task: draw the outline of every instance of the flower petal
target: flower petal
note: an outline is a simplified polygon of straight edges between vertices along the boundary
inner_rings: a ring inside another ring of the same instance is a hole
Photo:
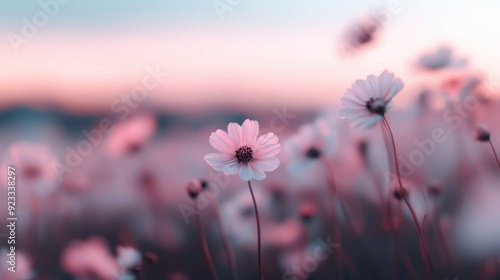
[[[212,133],[209,138],[209,141],[212,147],[222,153],[233,154],[237,149],[237,148],[233,140],[229,135],[229,134],[222,130],[218,129],[218,130]]]
[[[246,119],[243,123],[242,128],[244,145],[250,145],[250,144],[255,142],[259,133],[259,125],[258,121]]]
[[[242,164],[241,166],[240,164],[239,174],[241,179],[245,181],[248,181],[252,179],[253,173],[252,167],[248,164]]]
[[[233,175],[237,173],[239,169],[240,165],[236,160],[227,165],[225,167],[223,170],[227,175]]]
[[[233,141],[237,148],[241,147],[242,146],[246,144],[244,143],[243,142],[243,132],[242,128],[239,124],[235,123],[229,123],[228,126],[228,131],[229,135],[233,140]]]
[[[266,178],[267,177],[264,171],[254,168],[253,169],[253,179],[258,180],[262,180]]]
[[[227,165],[231,164],[232,162],[236,162],[236,160],[234,156],[226,154],[220,153],[210,153],[206,155],[205,155],[204,159],[209,165],[217,171],[224,171]]]
[[[390,89],[383,98],[384,101],[387,102],[391,101],[394,96],[400,91],[401,91],[404,86],[403,81],[402,83],[401,79],[397,78],[393,83]]]
[[[263,146],[271,144],[275,144],[278,143],[279,140],[277,136],[273,133],[266,133],[268,134],[261,135],[255,142],[252,146],[252,147],[254,150],[258,150]]]
[[[273,171],[279,166],[280,162],[278,158],[274,157],[268,157],[270,158],[258,159],[253,161],[252,164],[256,169],[260,169],[260,170],[268,172]]]
[[[278,143],[274,144],[271,144],[263,146],[262,146],[257,150],[254,151],[254,158],[262,158],[271,157],[276,155],[280,152],[281,148],[281,145]]]

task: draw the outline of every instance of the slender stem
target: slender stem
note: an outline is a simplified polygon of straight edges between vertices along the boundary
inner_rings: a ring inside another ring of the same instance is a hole
[[[335,204],[334,205],[335,196],[338,192],[335,181],[334,175],[331,167],[327,160],[322,161],[328,184],[329,202],[329,207],[333,222],[332,225],[332,231],[333,239],[336,244],[341,244],[341,238],[340,223],[338,219]],[[336,260],[337,274],[338,279],[344,279],[343,264],[348,263],[347,256],[343,254],[341,247],[338,247],[334,255]],[[355,275],[355,271],[351,271],[352,274]]]
[[[442,248],[446,263],[448,267],[448,269],[453,275],[456,278],[457,274],[451,255],[450,249],[444,235],[440,221],[440,216],[438,208],[437,201],[435,201],[434,204],[434,212],[436,223],[436,228],[439,242]]]
[[[213,198],[213,206],[216,216],[219,229],[223,243],[224,248],[233,277],[234,280],[238,280],[238,275],[236,267],[235,257],[233,252],[230,246],[228,238],[225,230],[223,225],[222,218],[220,213],[220,209],[218,204],[217,199]]]
[[[201,214],[198,208],[198,205],[196,200],[194,200],[196,209],[197,210],[196,219],[199,235],[200,241],[204,254],[207,263],[209,267],[212,274],[214,280],[218,280],[219,278],[215,268],[215,266],[212,260],[208,246],[205,235],[203,227],[201,221]]]
[[[258,258],[259,276],[261,280],[264,280],[262,268],[261,249],[261,235],[260,222],[258,210],[256,201],[252,188],[251,183],[252,182],[248,181],[248,185],[253,201],[256,218],[257,229],[258,239]]]
[[[412,217],[417,230],[418,236],[419,234],[421,253],[423,258],[429,269],[434,278],[435,276],[435,272],[430,257],[424,237],[422,231],[420,224],[415,212],[408,199],[404,191],[401,177],[399,167],[397,156],[397,151],[396,149],[394,136],[389,124],[386,118],[384,116],[383,122],[387,129],[388,130],[391,141],[395,163],[395,167],[397,175],[401,193],[404,201],[410,211]]]
[[[491,139],[489,142],[491,147],[497,163],[500,168],[500,161],[497,154],[493,144],[491,141]]]

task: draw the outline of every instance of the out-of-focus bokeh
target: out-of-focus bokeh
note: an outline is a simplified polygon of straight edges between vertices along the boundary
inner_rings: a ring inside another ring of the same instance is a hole
[[[204,156],[215,151],[209,142],[210,133],[246,119],[259,120],[260,132],[276,134],[282,147],[279,167],[263,180],[252,180],[261,219],[264,276],[268,279],[429,279],[500,279],[500,165],[497,158],[500,149],[499,54],[500,42],[497,35],[499,3],[492,1],[411,0],[301,1],[230,0],[156,1],[43,0],[39,1],[0,1],[0,172],[0,279],[208,279],[212,277],[199,240],[199,217],[219,279],[235,279],[230,261],[234,259],[239,279],[257,279],[257,235],[254,210],[247,184],[237,176],[215,171],[204,161]],[[405,191],[421,225],[435,271],[428,272],[420,254],[420,243],[412,218],[398,191],[391,148],[383,129],[359,130],[337,117],[342,96],[355,81],[388,69],[405,83],[386,115],[395,137],[397,156]],[[193,178],[206,184],[195,206],[186,189]],[[8,200],[9,177],[16,177],[15,206]],[[308,138],[315,128],[321,130],[319,143]],[[12,258],[11,245],[15,245],[15,272],[10,271]],[[15,231],[7,228],[13,216],[17,217]],[[333,185],[337,189],[333,198],[328,195]],[[343,237],[332,244],[332,234]],[[306,150],[310,143],[319,150]],[[16,244],[8,243],[14,233]]]

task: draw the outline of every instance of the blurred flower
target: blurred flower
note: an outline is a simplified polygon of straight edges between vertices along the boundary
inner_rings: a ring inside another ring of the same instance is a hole
[[[370,128],[383,119],[385,113],[391,106],[391,100],[403,87],[403,82],[398,78],[394,79],[394,74],[390,73],[386,70],[381,75],[377,77],[373,75],[368,76],[366,80],[357,80],[347,91],[341,99],[341,102],[343,107],[338,115],[343,119],[353,121],[356,127]]]
[[[104,240],[98,237],[93,237],[85,241],[77,240],[70,243],[62,253],[61,263],[64,270],[76,276],[85,277],[93,277],[104,280],[115,280],[120,274],[120,267],[111,254]]]
[[[295,172],[302,168],[308,168],[313,166],[317,161],[317,160],[333,151],[335,141],[333,131],[325,120],[321,118],[318,118],[311,124],[302,125],[297,133],[288,139],[285,144],[285,149],[292,160],[292,162],[289,166],[290,172]]]
[[[139,151],[150,138],[152,137],[156,130],[156,120],[154,116],[150,115],[140,115],[116,124],[114,131],[110,134],[107,140],[107,147],[110,154],[116,156],[127,154],[132,154]]]
[[[425,69],[430,70],[435,70],[445,68],[458,68],[466,65],[467,61],[466,59],[459,60],[453,57],[453,52],[451,48],[447,47],[440,47],[434,52],[423,54],[420,58],[418,62],[419,66]]]
[[[122,269],[127,270],[132,268],[135,266],[140,265],[142,261],[142,257],[140,252],[136,249],[130,246],[117,246],[117,255],[116,260],[118,264]]]
[[[9,263],[9,256],[10,252],[5,248],[0,249],[0,250],[0,275],[2,275],[4,280],[29,280],[35,278],[35,272],[33,271],[32,262],[31,258],[23,251],[19,251],[15,252],[15,273],[7,269],[11,267]]]
[[[382,25],[380,21],[377,17],[373,16],[369,16],[365,18],[356,22],[344,33],[343,37],[341,44],[341,51],[345,54],[354,54],[373,42]]]
[[[252,179],[263,180],[266,176],[265,172],[269,172],[275,170],[279,165],[280,161],[275,157],[279,152],[281,148],[278,142],[278,137],[272,133],[268,133],[257,138],[259,131],[259,122],[246,119],[241,127],[236,123],[230,123],[228,126],[228,133],[219,129],[211,134],[209,139],[211,146],[220,152],[207,154],[204,158],[207,163],[213,168],[218,171],[222,171],[229,175],[232,175],[238,172],[242,180],[248,181]]]
[[[21,142],[17,142],[11,145],[9,149],[9,158],[8,162],[17,168],[16,173],[24,182],[31,183],[33,192],[38,195],[46,195],[53,191],[56,187],[54,173],[54,171],[51,166],[54,161],[53,157],[46,147],[40,144],[33,144],[22,141]]]

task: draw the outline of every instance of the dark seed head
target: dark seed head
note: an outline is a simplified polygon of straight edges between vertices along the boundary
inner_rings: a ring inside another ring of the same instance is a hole
[[[314,159],[319,159],[317,158],[321,157],[321,151],[314,147],[310,147],[307,151],[306,154],[307,158]]]
[[[208,182],[204,180],[200,180],[201,186],[203,190],[207,189],[208,185],[209,186]]]
[[[250,162],[253,158],[253,149],[247,146],[241,146],[235,153],[236,157],[239,163],[246,163]]]
[[[384,115],[386,110],[386,105],[384,101],[378,98],[375,99],[371,97],[369,101],[366,101],[365,106],[370,112],[375,114]]]
[[[300,207],[299,212],[300,217],[304,222],[308,222],[312,220],[312,219],[316,213],[316,209],[313,204],[307,203],[305,204],[304,204]]]
[[[393,191],[393,196],[398,200],[403,200],[403,199],[405,196],[408,197],[408,192],[406,188],[403,188],[403,192],[399,189]]]
[[[491,136],[489,131],[485,126],[481,125],[480,125],[478,126],[477,126],[475,131],[476,135],[475,136],[476,140],[480,141],[481,142],[489,142]]]
[[[24,178],[31,180],[37,179],[41,174],[42,173],[40,168],[36,166],[32,165],[27,165],[22,169],[24,169],[22,173],[23,173]]]
[[[202,187],[200,181],[196,179],[194,179],[190,181],[187,186],[187,191],[189,195],[192,199],[196,199],[199,194],[201,193],[202,189]]]

